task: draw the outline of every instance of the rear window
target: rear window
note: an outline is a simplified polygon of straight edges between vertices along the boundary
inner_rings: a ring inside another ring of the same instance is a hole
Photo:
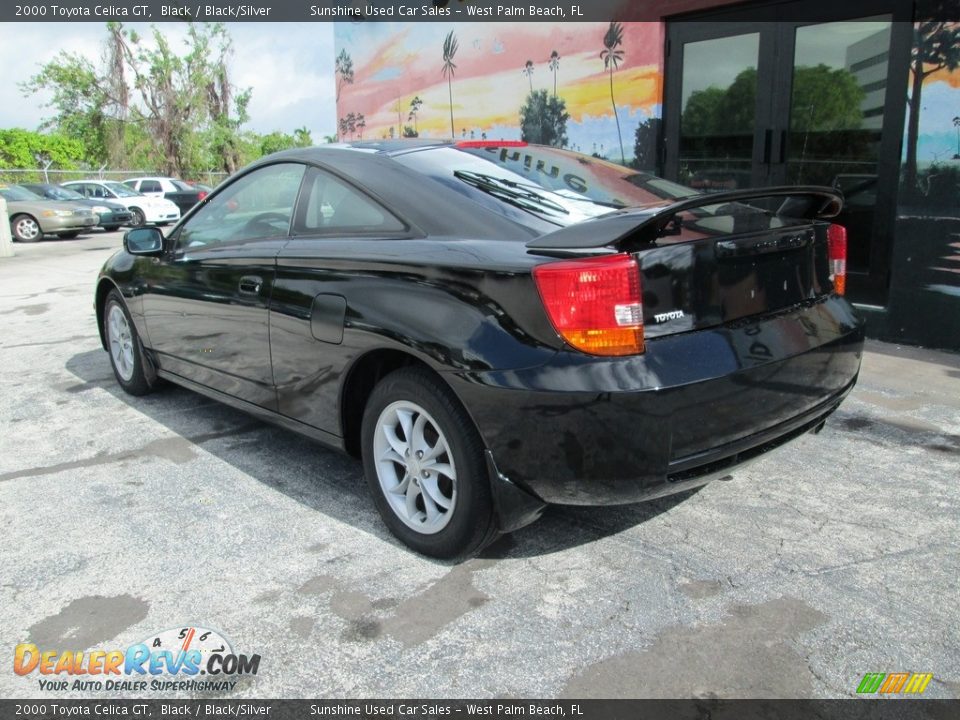
[[[197,188],[193,187],[186,183],[182,181],[174,179],[169,180],[175,188],[179,191],[196,192]]]
[[[531,216],[555,226],[566,226],[622,208],[651,205],[696,194],[693,190],[661,178],[576,152],[541,146],[505,147],[464,148],[444,147],[414,151],[393,156],[396,161],[430,177],[498,212],[524,224],[531,225]]]

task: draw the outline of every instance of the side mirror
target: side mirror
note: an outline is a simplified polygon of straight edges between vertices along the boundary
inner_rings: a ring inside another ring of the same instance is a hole
[[[152,227],[142,227],[129,230],[125,234],[123,239],[124,249],[129,253],[133,255],[152,255],[159,254],[163,249],[163,236],[159,229]]]

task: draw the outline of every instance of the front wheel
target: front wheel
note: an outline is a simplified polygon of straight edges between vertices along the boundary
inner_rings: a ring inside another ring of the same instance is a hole
[[[21,242],[35,242],[43,238],[43,232],[38,223],[34,218],[28,215],[20,215],[14,217],[11,221],[11,232],[15,239]]]
[[[125,392],[135,396],[141,396],[149,393],[154,388],[146,372],[144,351],[139,336],[119,291],[115,289],[110,291],[106,301],[102,320],[111,363],[116,379]]]
[[[140,209],[135,207],[131,209],[131,220],[130,225],[133,227],[139,227],[143,226],[146,222],[145,213]]]
[[[412,549],[429,556],[446,559],[468,557],[480,551],[497,533],[482,442],[468,415],[450,390],[428,371],[417,368],[403,368],[388,375],[375,387],[365,409],[362,424],[362,451],[365,475],[381,517],[394,535]]]

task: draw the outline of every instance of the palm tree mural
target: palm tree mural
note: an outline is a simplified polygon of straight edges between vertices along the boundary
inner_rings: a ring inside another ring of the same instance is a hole
[[[555,50],[553,50],[550,55],[549,68],[552,72],[554,77],[554,98],[557,94],[557,75],[559,67],[559,62],[560,58],[559,53]]]
[[[522,73],[527,76],[530,84],[530,91],[533,92],[532,83],[532,75],[534,71],[534,66],[532,61],[528,59],[525,64]]]
[[[363,130],[366,126],[364,114],[358,112],[356,119],[356,126],[359,132],[359,137],[362,141],[362,136]]]
[[[957,129],[957,152],[953,158],[960,160],[960,116],[955,116],[952,120],[953,124]]]
[[[455,137],[455,130],[452,105],[452,78],[455,74],[456,66],[453,60],[458,48],[458,43],[454,31],[451,30],[445,38],[443,45],[443,59],[442,74],[448,81],[448,89],[450,116],[451,138]]]
[[[423,100],[416,96],[411,100],[410,109],[408,116],[408,120],[414,122],[414,132],[418,135],[417,116],[419,111],[423,104]]]
[[[624,54],[620,47],[623,41],[623,26],[620,22],[611,21],[603,41],[604,47],[599,56],[603,60],[605,69],[609,70],[610,80],[610,95],[617,128],[622,164],[626,165],[619,120],[613,92],[613,73],[618,67],[619,63],[623,60]]]
[[[354,81],[354,71],[352,59],[345,49],[341,49],[340,54],[336,57],[335,66],[335,74],[337,78],[335,99],[338,101],[340,98],[342,87],[347,84],[352,84]]]

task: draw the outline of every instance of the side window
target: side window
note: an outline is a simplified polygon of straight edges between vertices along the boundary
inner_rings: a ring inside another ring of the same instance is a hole
[[[90,186],[92,189],[91,196],[97,198],[105,198],[109,196],[108,191],[104,187],[97,185]]]
[[[70,186],[70,188],[75,190],[86,197],[90,197],[91,195],[90,186],[84,183],[85,184],[74,185],[76,186]]]
[[[162,192],[161,186],[159,182],[154,180],[146,180],[141,182],[140,193],[155,192]]]
[[[287,236],[305,167],[298,163],[280,163],[260,168],[244,176],[213,196],[180,230],[178,244],[179,249],[199,248],[262,237]]]
[[[315,168],[310,171],[295,228],[298,233],[317,234],[395,233],[406,231],[405,225],[394,216],[370,198],[330,174]]]

